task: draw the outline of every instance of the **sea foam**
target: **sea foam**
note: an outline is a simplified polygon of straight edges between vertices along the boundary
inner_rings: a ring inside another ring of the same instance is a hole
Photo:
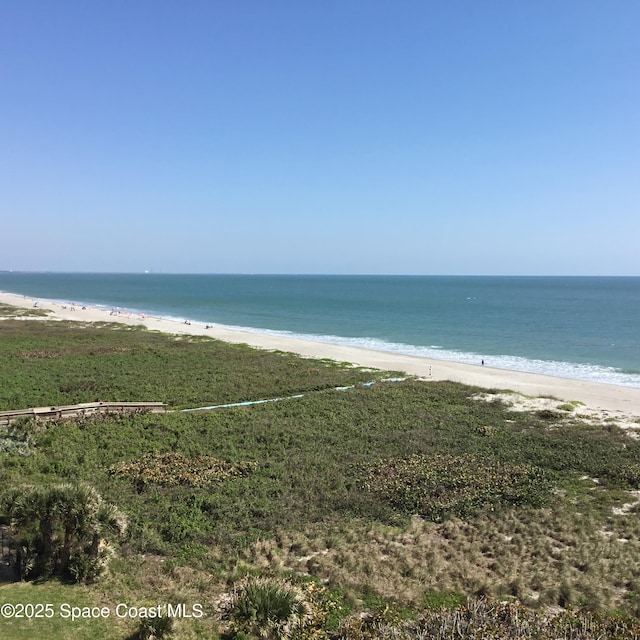
[[[211,325],[234,330],[273,335],[379,351],[461,363],[479,365],[484,361],[486,365],[494,368],[524,372],[592,382],[640,388],[640,374],[620,370],[615,368],[587,363],[578,363],[550,360],[533,359],[509,355],[496,355],[488,356],[477,353],[448,349],[435,345],[429,347],[388,341],[370,337],[346,337],[342,336],[292,332],[279,330],[259,329],[252,327],[224,325],[217,323],[210,323]]]

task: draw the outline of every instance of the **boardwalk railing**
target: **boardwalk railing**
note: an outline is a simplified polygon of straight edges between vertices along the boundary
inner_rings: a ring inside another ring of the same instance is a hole
[[[137,412],[160,413],[166,412],[167,404],[159,402],[96,402],[56,407],[55,406],[34,408],[12,411],[0,412],[0,425],[7,425],[22,417],[32,417],[43,420],[51,420],[63,418],[71,418],[87,416],[97,413],[133,413]]]

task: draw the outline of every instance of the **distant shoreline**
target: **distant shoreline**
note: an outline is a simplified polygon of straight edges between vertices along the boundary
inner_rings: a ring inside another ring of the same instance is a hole
[[[233,343],[242,343],[262,349],[286,351],[313,358],[324,358],[370,368],[399,371],[435,381],[449,380],[489,389],[507,389],[532,396],[552,396],[562,401],[580,401],[591,409],[613,413],[610,417],[623,416],[640,417],[640,389],[502,369],[487,366],[467,364],[322,342],[293,337],[229,328],[221,325],[187,324],[183,322],[141,314],[115,312],[95,307],[65,304],[51,300],[0,292],[0,302],[17,307],[30,308],[37,302],[39,307],[51,311],[50,319],[86,322],[116,322],[129,325],[139,325],[169,334],[202,335]]]
[[[40,273],[0,277],[0,290],[60,302],[74,301],[101,309],[115,309],[180,321],[189,320],[233,329],[302,339],[473,365],[485,364],[496,368],[591,382],[640,388],[640,349],[635,318],[640,317],[640,278],[565,277],[475,276],[273,276],[133,274],[122,275]]]

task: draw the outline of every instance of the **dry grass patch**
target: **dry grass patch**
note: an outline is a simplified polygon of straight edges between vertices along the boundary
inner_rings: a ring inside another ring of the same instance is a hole
[[[372,593],[403,605],[421,606],[425,592],[463,593],[469,596],[495,596],[512,598],[533,607],[579,605],[591,609],[623,607],[640,592],[640,525],[632,515],[614,517],[606,526],[614,533],[606,538],[601,535],[603,523],[593,517],[568,512],[560,506],[552,509],[512,509],[488,514],[466,521],[454,518],[438,525],[414,517],[406,527],[373,526],[353,521],[349,529],[320,525],[308,528],[304,533],[280,533],[274,541],[262,541],[246,553],[245,560],[267,569],[314,575],[332,585],[345,587],[355,596]]]

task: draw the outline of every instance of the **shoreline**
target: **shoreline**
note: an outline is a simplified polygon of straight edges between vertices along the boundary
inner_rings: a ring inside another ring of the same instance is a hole
[[[615,418],[640,417],[640,389],[604,383],[590,382],[497,368],[381,351],[285,336],[229,328],[221,325],[186,324],[180,321],[139,314],[116,312],[95,307],[65,304],[51,300],[0,291],[0,302],[11,306],[33,309],[36,302],[38,307],[50,311],[47,319],[83,322],[114,322],[132,326],[143,325],[148,329],[170,334],[207,336],[234,344],[242,343],[262,349],[285,351],[312,358],[324,358],[370,368],[399,371],[433,381],[452,381],[489,389],[510,390],[530,396],[552,396],[560,401],[581,401],[588,409],[614,414],[605,416]]]

